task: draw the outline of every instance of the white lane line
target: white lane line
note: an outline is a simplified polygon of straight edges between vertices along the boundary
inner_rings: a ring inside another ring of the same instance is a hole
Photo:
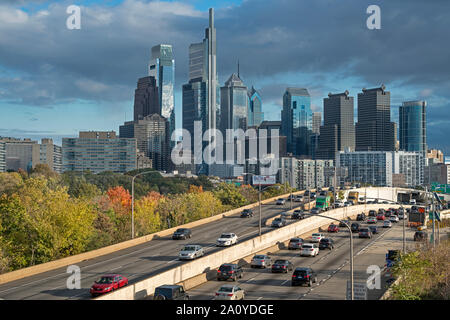
[[[290,280],[285,280],[285,281],[280,284],[283,285],[289,281]]]
[[[263,297],[262,296],[257,299],[257,300],[261,300]]]

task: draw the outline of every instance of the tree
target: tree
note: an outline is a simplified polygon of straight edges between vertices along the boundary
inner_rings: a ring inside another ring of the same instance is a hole
[[[227,206],[230,208],[235,208],[243,206],[248,204],[248,200],[240,193],[238,188],[234,185],[225,183],[220,183],[217,188],[213,192],[215,197],[219,199],[223,205]]]
[[[34,177],[38,175],[42,175],[48,179],[51,178],[57,178],[59,174],[52,170],[48,164],[38,164],[33,168],[32,168],[29,175]]]
[[[15,172],[9,172],[5,173],[0,173],[0,195],[4,193],[8,193],[9,194],[17,190],[17,189],[23,181],[22,177],[19,173]]]

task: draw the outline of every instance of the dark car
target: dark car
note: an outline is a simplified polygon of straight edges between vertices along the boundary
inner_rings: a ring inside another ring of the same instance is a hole
[[[378,233],[378,229],[377,226],[371,226],[367,227],[369,228],[372,233],[372,234],[376,234]]]
[[[118,274],[107,274],[102,276],[99,280],[95,281],[90,289],[90,293],[92,297],[98,296],[98,295],[111,292],[124,286],[128,285],[128,279],[125,277]]]
[[[379,208],[378,210],[378,214],[383,214],[384,215],[385,214],[385,210],[383,208]]]
[[[317,276],[315,272],[310,268],[303,268],[299,267],[294,270],[291,281],[291,285],[294,286],[300,284],[300,285],[305,284],[307,284],[310,288],[312,285],[312,283],[316,283],[317,281]]]
[[[155,290],[153,298],[155,300],[189,300],[189,296],[185,291],[183,286],[179,285],[161,285],[163,286],[156,287]]]
[[[372,233],[369,228],[360,228],[359,231],[359,238],[370,238],[368,239],[372,238]]]
[[[428,234],[424,231],[416,231],[414,235],[414,241],[426,241],[428,238]]]
[[[316,207],[315,207],[311,209],[310,212],[312,214],[319,214],[321,213],[321,209]]]
[[[272,222],[271,226],[274,227],[279,227],[277,228],[281,227],[286,226],[287,223],[285,219],[283,218],[275,218]]]
[[[177,240],[191,238],[192,234],[190,229],[184,228],[180,228],[175,231],[172,236],[172,239]]]
[[[244,218],[248,218],[253,217],[253,211],[250,209],[244,209],[241,214],[241,217]]]
[[[346,227],[349,222],[349,220],[343,220],[339,223],[339,227]]]
[[[334,241],[332,239],[328,238],[322,238],[319,243],[319,250],[327,249],[332,250],[334,247]]]
[[[304,214],[303,210],[300,210],[298,209],[293,212],[292,219],[299,219],[299,220],[303,219],[307,217],[308,216]]]
[[[392,211],[391,210],[387,210],[385,213],[385,217],[389,218],[392,214]]]
[[[235,282],[237,278],[242,278],[243,274],[243,268],[236,264],[230,264],[226,263],[228,264],[222,264],[219,268],[217,272],[217,280],[226,280],[231,279]]]
[[[352,223],[351,226],[351,232],[359,232],[360,226],[360,224],[358,223]]]
[[[358,213],[356,220],[359,221],[364,221],[366,217],[365,214],[366,213],[360,213],[359,215]]]
[[[376,217],[377,213],[375,210],[370,210],[368,214],[369,217]]]
[[[301,249],[302,245],[304,241],[302,238],[291,238],[288,245],[288,249],[290,250]]]
[[[310,195],[310,199],[315,199],[316,197],[316,192],[311,192]]]
[[[276,260],[272,265],[271,271],[273,272],[271,273],[282,272],[286,273],[289,271],[293,270],[293,263],[288,260]]]

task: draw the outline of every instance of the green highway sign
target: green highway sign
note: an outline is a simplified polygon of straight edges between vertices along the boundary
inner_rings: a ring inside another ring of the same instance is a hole
[[[434,192],[441,193],[450,194],[450,184],[444,184],[432,183],[431,186],[431,191]]]

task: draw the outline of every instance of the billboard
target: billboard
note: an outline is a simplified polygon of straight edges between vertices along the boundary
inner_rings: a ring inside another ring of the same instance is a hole
[[[276,178],[275,176],[271,176],[253,175],[253,185],[271,185],[276,184]]]

